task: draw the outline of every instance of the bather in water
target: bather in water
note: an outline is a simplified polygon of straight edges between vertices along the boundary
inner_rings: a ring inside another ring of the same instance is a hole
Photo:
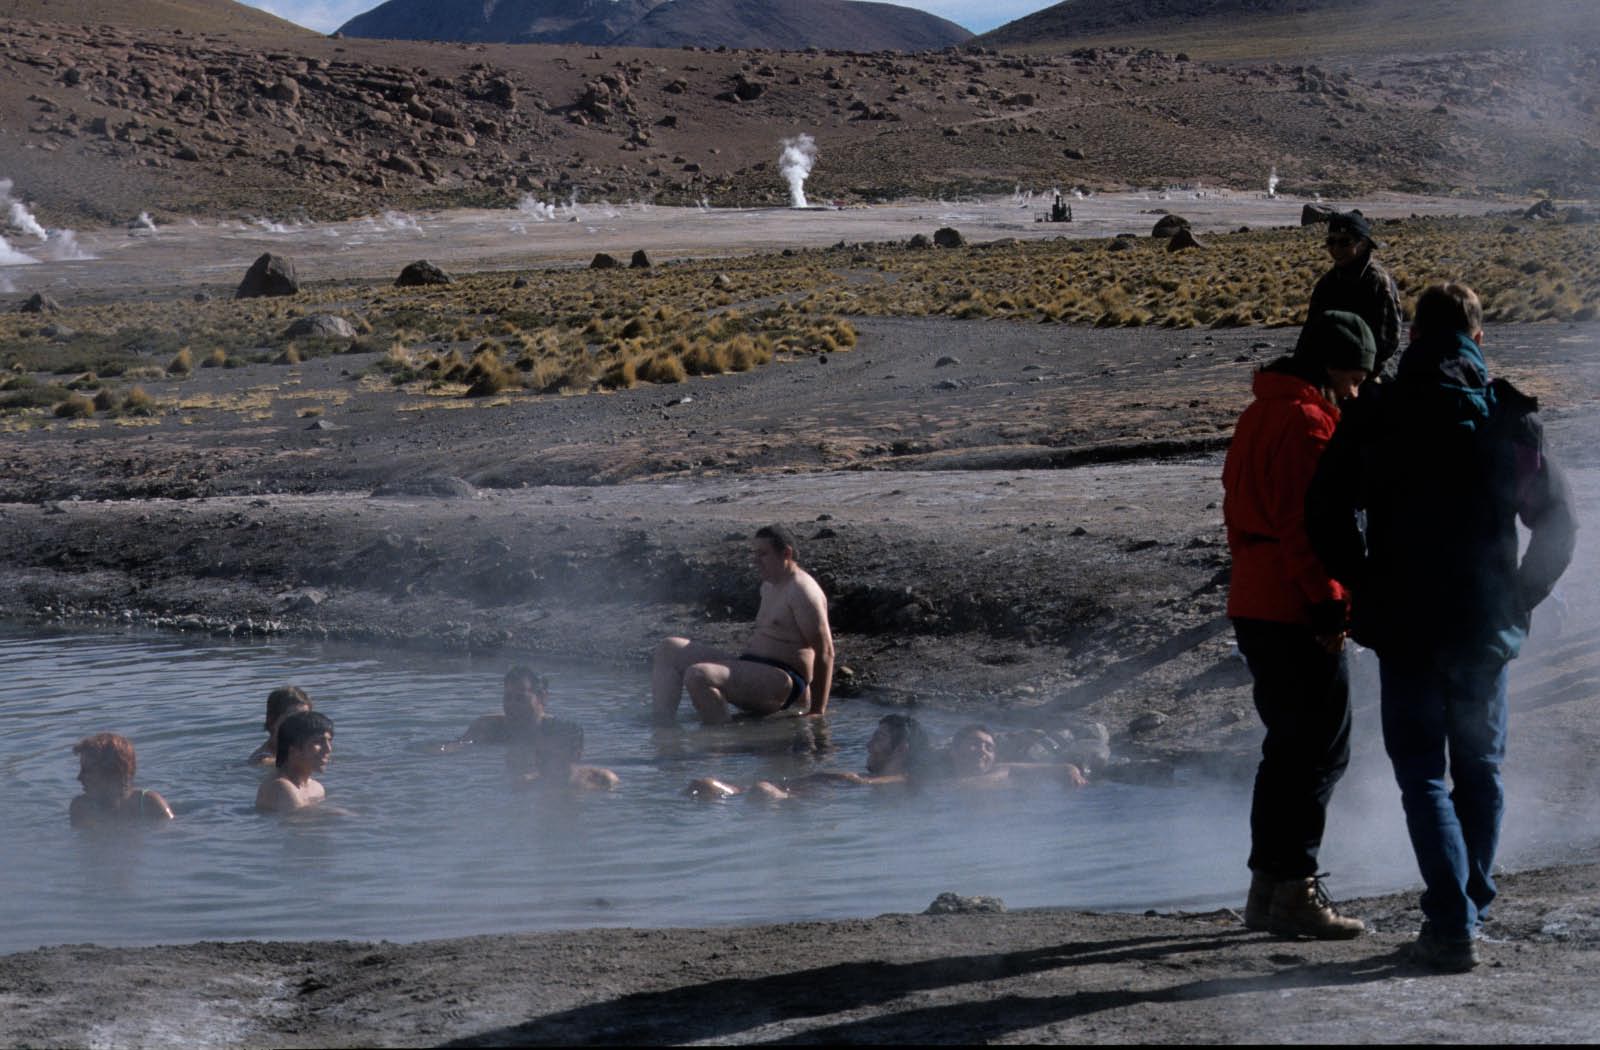
[[[548,679],[525,666],[519,665],[509,669],[504,678],[501,714],[488,714],[477,717],[458,738],[440,747],[440,751],[453,751],[472,744],[507,744],[531,741],[546,716],[546,707],[549,697]]]
[[[878,785],[906,783],[915,768],[930,760],[935,753],[925,732],[914,717],[893,714],[882,717],[867,745],[866,774],[849,771],[819,771],[778,784],[767,780],[757,781],[747,789],[711,777],[697,778],[687,786],[686,795],[705,798],[724,798],[743,794],[760,799],[785,799],[825,785]]]
[[[136,789],[131,785],[138,765],[132,743],[124,737],[111,733],[101,733],[83,738],[72,749],[81,762],[78,778],[84,792],[72,800],[69,810],[70,823],[75,827],[93,827],[166,821],[174,817],[171,807],[159,793],[148,789]]]
[[[582,727],[565,719],[545,718],[529,741],[512,743],[507,752],[507,767],[516,782],[543,788],[565,788],[588,791],[603,791],[616,789],[621,779],[611,770],[581,763],[584,747],[584,737]]]
[[[279,726],[289,715],[313,709],[312,701],[302,688],[290,685],[274,689],[268,696],[264,728],[268,734],[267,740],[255,750],[247,760],[248,764],[274,765],[277,751],[277,735]]]
[[[279,727],[275,774],[261,784],[256,799],[256,810],[263,812],[290,812],[321,803],[326,795],[325,788],[313,775],[324,771],[332,754],[333,723],[326,715],[313,711],[304,711],[287,717]]]

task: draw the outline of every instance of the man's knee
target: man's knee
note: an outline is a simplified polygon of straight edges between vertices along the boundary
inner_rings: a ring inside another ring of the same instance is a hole
[[[674,664],[691,643],[691,639],[675,636],[663,639],[657,646],[653,656],[653,663],[658,666],[664,663]]]
[[[685,688],[690,692],[691,696],[706,696],[717,686],[714,673],[716,669],[714,665],[701,663],[691,665],[685,669],[683,677]]]

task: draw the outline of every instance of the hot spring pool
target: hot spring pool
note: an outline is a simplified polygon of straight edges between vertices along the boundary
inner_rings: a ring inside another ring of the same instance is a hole
[[[921,910],[941,891],[1002,896],[1008,905],[1111,909],[1238,904],[1246,882],[1248,786],[1188,780],[1166,788],[1109,783],[1074,792],[1043,783],[1005,792],[844,788],[779,804],[685,799],[681,790],[693,775],[714,775],[740,783],[821,767],[862,769],[865,742],[882,709],[840,701],[824,723],[793,719],[720,728],[651,729],[646,717],[647,676],[558,667],[517,657],[467,658],[305,642],[227,643],[145,634],[25,633],[0,631],[0,654],[9,670],[0,693],[0,778],[8,803],[0,812],[0,952],[76,941],[123,945],[219,939],[414,939],[596,925],[668,926],[799,920]],[[479,714],[498,710],[501,675],[511,662],[529,662],[553,674],[550,710],[585,727],[589,761],[616,769],[623,781],[615,793],[573,796],[511,789],[498,748],[428,754]],[[268,690],[285,683],[301,684],[336,724],[334,760],[323,778],[331,803],[347,811],[264,818],[251,805],[262,772],[242,761],[264,737],[259,727]],[[159,790],[173,803],[178,819],[163,827],[87,833],[68,827],[67,804],[77,792],[72,742],[99,730],[126,734],[138,747],[138,785]],[[1336,893],[1396,888],[1416,881],[1391,784],[1336,796],[1324,857],[1337,858]],[[943,738],[960,722],[930,713],[924,719]],[[1366,819],[1353,811],[1368,806],[1385,819]]]

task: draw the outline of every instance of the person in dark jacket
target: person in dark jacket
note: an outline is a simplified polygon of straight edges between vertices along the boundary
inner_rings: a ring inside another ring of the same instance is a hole
[[[1376,347],[1366,323],[1353,313],[1329,310],[1306,324],[1292,356],[1278,359],[1256,373],[1253,383],[1256,398],[1239,419],[1224,467],[1224,515],[1233,562],[1228,608],[1239,646],[1254,679],[1253,698],[1266,730],[1251,808],[1251,885],[1245,909],[1245,925],[1285,935],[1336,939],[1358,936],[1364,928],[1360,920],[1339,915],[1324,891],[1317,867],[1329,800],[1349,761],[1351,721],[1348,672],[1343,647],[1348,595],[1316,558],[1304,526],[1305,492],[1340,417],[1339,401],[1353,398],[1374,366]]]
[[[1395,381],[1365,392],[1351,408],[1327,448],[1307,496],[1307,526],[1314,548],[1332,575],[1352,590],[1352,635],[1379,657],[1383,732],[1423,881],[1423,927],[1412,949],[1415,960],[1438,971],[1466,971],[1479,961],[1473,939],[1496,892],[1492,871],[1503,807],[1500,767],[1507,737],[1506,667],[1527,635],[1532,611],[1550,592],[1571,558],[1577,527],[1567,484],[1545,453],[1536,402],[1501,378],[1490,382],[1482,351],[1481,304],[1470,288],[1455,282],[1428,288],[1418,299],[1411,336]],[[1517,519],[1532,533],[1519,562]]]
[[[1402,313],[1397,287],[1389,273],[1373,256],[1373,251],[1380,246],[1372,235],[1370,223],[1359,211],[1336,213],[1329,219],[1325,244],[1334,265],[1315,285],[1307,312],[1307,323],[1329,310],[1352,312],[1363,318],[1372,333],[1376,345],[1375,382],[1393,379],[1398,362]]]

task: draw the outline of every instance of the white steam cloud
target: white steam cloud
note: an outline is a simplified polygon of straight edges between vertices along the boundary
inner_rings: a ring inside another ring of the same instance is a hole
[[[808,207],[804,189],[804,182],[811,172],[817,157],[817,151],[813,137],[803,133],[795,138],[783,140],[779,164],[780,172],[788,184],[791,198],[791,207],[804,208]]]
[[[1275,198],[1278,184],[1280,180],[1274,166],[1270,172],[1267,182],[1267,196],[1270,198]]]

